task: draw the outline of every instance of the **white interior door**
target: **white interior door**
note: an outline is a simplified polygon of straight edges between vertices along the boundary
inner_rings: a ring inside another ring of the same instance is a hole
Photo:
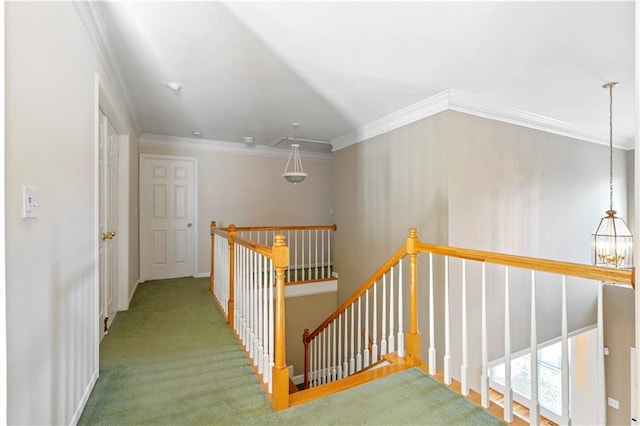
[[[196,159],[187,158],[152,156],[142,154],[141,158],[140,175],[140,220],[141,274],[143,280],[172,278],[188,276],[194,276],[194,262],[195,254],[194,243],[195,217]]]
[[[117,311],[119,284],[119,194],[119,136],[113,125],[101,111],[100,115],[99,136],[99,154],[99,227],[100,233],[99,242],[99,325],[102,337],[113,320]]]

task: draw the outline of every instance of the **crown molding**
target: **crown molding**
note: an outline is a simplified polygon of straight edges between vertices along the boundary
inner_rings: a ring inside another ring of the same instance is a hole
[[[519,109],[498,104],[478,97],[454,90],[446,90],[424,100],[353,130],[330,141],[333,146],[333,152],[354,144],[362,142],[420,120],[427,118],[444,111],[451,110],[543,131],[550,133],[594,143],[608,145],[608,136],[602,135],[595,136],[575,125]],[[628,150],[634,148],[634,141],[627,138],[613,145],[617,148]]]
[[[288,149],[275,148],[270,146],[256,144],[252,145],[236,142],[221,141],[205,139],[149,134],[145,133],[139,137],[138,142],[141,145],[186,150],[216,152],[267,157],[288,158],[290,153]],[[328,152],[310,152],[300,151],[301,158],[311,160],[331,160],[332,154]]]
[[[136,134],[140,134],[141,130],[129,96],[124,84],[119,63],[111,45],[110,39],[96,1],[91,1],[73,0],[72,3],[92,42],[99,58],[113,83],[117,93],[125,103],[130,122],[133,126]]]

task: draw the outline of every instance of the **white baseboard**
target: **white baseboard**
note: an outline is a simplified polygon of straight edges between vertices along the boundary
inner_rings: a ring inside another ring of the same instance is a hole
[[[97,367],[96,370],[93,374],[82,396],[70,422],[68,423],[71,425],[77,425],[82,414],[84,410],[94,387],[97,382],[98,377],[99,373]]]
[[[201,272],[196,275],[195,278],[207,278],[211,276],[211,273],[209,272]]]
[[[285,286],[285,298],[304,296],[333,292],[337,292],[337,280],[332,280],[330,281],[325,281],[313,282],[301,284],[291,284]]]
[[[136,290],[137,290],[138,285],[142,282],[140,279],[138,279],[129,295],[129,301],[128,305],[130,306],[133,296],[134,295]]]
[[[304,382],[304,374],[300,374],[302,375],[299,375],[291,377],[291,379],[295,385],[303,384]]]

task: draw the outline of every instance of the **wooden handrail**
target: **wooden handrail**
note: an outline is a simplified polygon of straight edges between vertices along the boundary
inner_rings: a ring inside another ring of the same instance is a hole
[[[419,252],[428,252],[441,255],[471,260],[551,273],[590,279],[606,282],[613,282],[623,284],[628,284],[635,288],[634,269],[617,269],[537,258],[497,253],[423,243],[419,243],[415,245]]]
[[[373,274],[362,284],[358,290],[354,293],[331,314],[326,320],[311,333],[307,334],[306,341],[309,342],[314,338],[334,320],[371,287],[394,265],[402,258],[407,255],[406,246],[404,245],[399,249]]]
[[[277,231],[300,230],[330,230],[337,231],[337,224],[332,225],[304,226],[266,226],[244,227],[237,227],[235,228],[237,232],[254,231]],[[228,231],[229,227],[219,227],[215,229],[219,231],[218,234],[221,234]]]

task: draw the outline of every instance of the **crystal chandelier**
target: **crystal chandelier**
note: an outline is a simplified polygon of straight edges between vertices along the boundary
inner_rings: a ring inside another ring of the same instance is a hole
[[[290,154],[282,176],[289,182],[295,184],[302,182],[307,177],[307,173],[304,172],[299,152],[299,145],[296,138],[296,131],[300,124],[298,123],[291,123],[292,128],[293,128],[291,140],[293,141]]]
[[[609,164],[609,209],[606,213],[606,216],[601,219],[596,230],[592,235],[593,261],[593,265],[615,268],[628,268],[632,267],[632,261],[633,249],[632,236],[623,219],[616,216],[616,212],[613,208],[613,155],[612,132],[612,108],[613,88],[619,84],[616,82],[611,82],[603,85],[603,88],[609,89]]]

